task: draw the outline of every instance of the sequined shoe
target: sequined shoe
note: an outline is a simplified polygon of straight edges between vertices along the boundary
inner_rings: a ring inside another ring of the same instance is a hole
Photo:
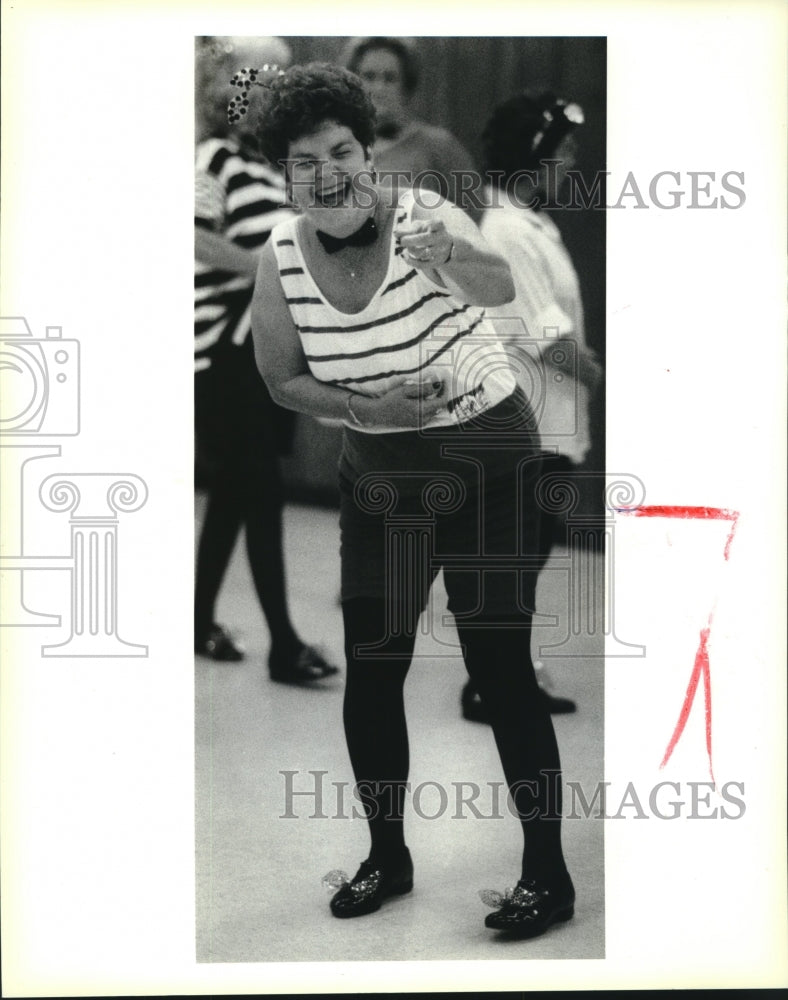
[[[386,899],[393,896],[409,893],[413,887],[413,866],[410,854],[406,849],[404,858],[397,866],[384,867],[369,860],[364,861],[351,881],[343,871],[330,871],[322,880],[326,887],[338,890],[330,901],[330,908],[333,915],[340,918],[349,918],[361,916],[377,911]]]
[[[211,658],[217,661],[236,662],[243,660],[245,655],[244,648],[234,640],[223,627],[214,623],[204,638],[195,640],[195,653]]]
[[[270,678],[276,682],[297,685],[308,685],[315,681],[334,675],[339,672],[339,668],[329,663],[316,648],[302,644],[293,655],[287,658],[272,654],[268,660]]]
[[[571,919],[574,914],[575,892],[569,877],[551,886],[532,880],[521,879],[514,888],[506,891],[503,895],[491,890],[480,891],[480,897],[486,905],[499,908],[494,912],[485,918],[485,926],[491,929],[507,932],[511,937],[532,938],[543,934],[551,925]]]

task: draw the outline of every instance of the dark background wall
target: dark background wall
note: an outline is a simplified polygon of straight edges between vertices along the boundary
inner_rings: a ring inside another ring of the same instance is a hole
[[[421,83],[412,103],[417,115],[425,121],[450,129],[478,161],[481,155],[480,133],[494,106],[522,89],[549,89],[582,105],[585,113],[585,126],[577,133],[580,147],[578,166],[589,185],[594,174],[605,169],[606,129],[606,39],[594,37],[548,37],[526,38],[500,37],[425,37],[412,39],[421,61]],[[588,342],[604,359],[605,273],[605,212],[589,209],[553,213],[579,274],[584,299]],[[339,446],[339,431],[318,425],[307,418],[299,418],[295,452],[285,463],[286,480],[291,498],[333,501],[335,494],[335,469]],[[340,60],[349,39],[345,37],[287,37],[295,62]],[[604,394],[601,390],[591,404],[595,443],[586,465],[595,471],[604,468]]]

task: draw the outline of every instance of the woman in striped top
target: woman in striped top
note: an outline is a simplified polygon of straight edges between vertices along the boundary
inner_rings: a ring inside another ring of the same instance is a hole
[[[493,730],[524,837],[521,879],[486,925],[530,938],[573,914],[574,892],[562,853],[560,833],[560,761],[550,715],[539,697],[529,649],[535,586],[533,555],[539,516],[532,496],[539,473],[539,444],[533,416],[483,309],[510,301],[514,288],[506,261],[490,250],[464,212],[448,204],[427,208],[413,192],[392,203],[375,184],[370,149],[374,134],[374,110],[359,78],[337,67],[314,64],[293,68],[271,85],[271,97],[260,123],[260,139],[270,160],[284,163],[290,194],[301,215],[275,228],[262,254],[253,300],[252,326],[258,365],[273,398],[284,407],[346,423],[340,465],[342,591],[347,667],[343,720],[350,759],[369,823],[372,850],[353,879],[340,885],[330,904],[335,917],[354,917],[377,910],[384,900],[412,888],[414,867],[404,839],[403,818],[409,758],[402,690],[413,654],[417,625],[436,575],[442,570],[468,669],[490,713]]]

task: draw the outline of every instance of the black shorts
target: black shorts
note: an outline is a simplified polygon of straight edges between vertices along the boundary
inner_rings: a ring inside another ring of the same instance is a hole
[[[507,422],[504,432],[496,429],[493,421],[480,421],[474,426],[463,425],[462,435],[448,433],[432,443],[434,461],[426,463],[423,452],[410,464],[399,462],[396,469],[374,466],[354,475],[340,465],[342,600],[370,596],[387,600],[397,614],[418,615],[426,605],[429,589],[439,571],[443,569],[450,610],[457,616],[493,615],[511,618],[532,612],[539,556],[539,510],[534,491],[541,472],[541,450],[528,413],[519,427]],[[507,413],[506,401],[489,412]],[[401,438],[406,447],[409,434]]]

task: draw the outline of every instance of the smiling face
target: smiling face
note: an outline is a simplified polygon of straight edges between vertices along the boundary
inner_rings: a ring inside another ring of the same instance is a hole
[[[357,73],[364,83],[372,99],[376,109],[379,123],[400,123],[408,117],[408,99],[404,82],[402,66],[398,57],[394,52],[386,48],[372,48],[365,53],[358,66]]]
[[[293,201],[317,228],[326,233],[339,237],[346,236],[355,231],[371,213],[375,203],[370,199],[371,189],[370,174],[372,167],[367,151],[355,137],[349,127],[334,121],[327,121],[311,133],[303,135],[289,144],[287,164],[287,175]]]

